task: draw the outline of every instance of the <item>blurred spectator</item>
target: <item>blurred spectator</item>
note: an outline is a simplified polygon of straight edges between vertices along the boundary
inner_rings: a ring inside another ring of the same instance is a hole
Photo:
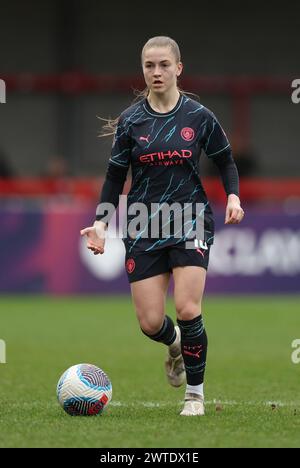
[[[54,179],[59,179],[64,178],[69,176],[69,169],[67,161],[61,156],[57,155],[55,155],[50,158],[47,163],[45,172],[41,175],[44,177]]]
[[[0,178],[5,179],[13,178],[16,175],[11,165],[8,160],[7,156],[5,155],[3,151],[0,150]]]
[[[259,168],[257,154],[248,146],[244,143],[242,138],[238,136],[232,135],[228,137],[228,138],[231,145],[233,157],[237,166],[239,175],[241,177],[249,177],[258,175]],[[203,158],[205,174],[211,176],[219,177],[219,172],[217,167],[213,164],[207,158]]]
[[[232,149],[233,156],[237,166],[240,177],[250,177],[254,175],[257,175],[258,171],[258,161],[256,153],[252,150],[250,146],[246,146],[246,145],[241,137],[236,135],[232,135],[229,140],[231,145]]]

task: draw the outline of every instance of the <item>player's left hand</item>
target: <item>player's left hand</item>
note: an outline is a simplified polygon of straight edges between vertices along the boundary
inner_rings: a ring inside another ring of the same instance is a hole
[[[237,224],[241,222],[244,216],[244,211],[240,205],[240,200],[238,196],[234,194],[230,194],[228,197],[225,219],[225,224]]]

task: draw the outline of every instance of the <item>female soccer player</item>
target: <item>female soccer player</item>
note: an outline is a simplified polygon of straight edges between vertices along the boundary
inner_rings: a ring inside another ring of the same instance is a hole
[[[204,414],[204,397],[203,386],[207,349],[207,337],[201,313],[201,304],[209,258],[210,247],[213,242],[214,230],[212,212],[200,181],[198,164],[201,150],[218,166],[227,196],[225,224],[239,223],[244,215],[239,199],[238,174],[227,138],[214,114],[198,102],[192,99],[178,88],[177,81],[183,70],[179,48],[176,42],[169,37],[160,36],[149,39],[142,51],[142,68],[147,87],[141,99],[123,112],[117,122],[111,156],[101,196],[100,204],[110,201],[116,208],[125,182],[129,166],[132,172],[131,188],[127,198],[128,208],[128,236],[123,239],[126,250],[125,263],[137,316],[142,332],[152,340],[165,344],[169,348],[165,365],[168,380],[171,385],[178,387],[186,381],[184,406],[180,414],[184,416]],[[108,220],[99,214],[93,226],[82,230],[81,235],[87,237],[87,247],[96,254],[103,254]],[[180,221],[181,227],[194,226],[197,218],[204,217],[203,236],[193,239],[193,248],[187,247],[188,231],[178,229],[178,222],[185,207],[191,207],[191,220]],[[165,315],[165,301],[171,272],[174,280],[174,298],[178,326],[174,326],[172,319]],[[133,207],[142,202],[148,210],[147,222],[142,223],[138,233],[131,233],[130,224],[134,219]],[[160,217],[160,208],[176,204],[177,210],[169,210],[160,223],[158,235],[151,233],[152,222]]]

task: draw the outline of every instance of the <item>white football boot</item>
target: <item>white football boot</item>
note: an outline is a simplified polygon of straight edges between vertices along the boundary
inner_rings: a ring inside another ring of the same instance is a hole
[[[165,367],[167,378],[170,384],[175,387],[179,387],[184,383],[186,379],[186,375],[183,358],[181,352],[181,347],[180,330],[178,326],[175,326],[176,338],[173,344],[169,346],[168,350],[167,359],[165,362]]]
[[[203,396],[198,394],[192,393],[186,393],[185,397],[183,410],[181,411],[180,415],[185,416],[203,416],[205,413],[204,404],[204,400]]]

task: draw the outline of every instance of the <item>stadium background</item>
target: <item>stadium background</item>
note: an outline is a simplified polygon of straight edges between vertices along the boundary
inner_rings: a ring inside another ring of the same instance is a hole
[[[266,329],[277,304],[278,310],[277,332],[279,338],[282,325],[279,316],[281,311],[294,317],[286,322],[286,342],[280,342],[290,374],[290,389],[296,384],[289,357],[291,340],[297,337],[300,321],[297,314],[300,285],[300,143],[299,128],[300,106],[291,101],[291,82],[300,76],[299,61],[300,39],[300,4],[294,1],[281,8],[258,2],[195,2],[152,2],[148,5],[135,2],[100,2],[96,0],[30,0],[26,2],[0,0],[0,78],[6,82],[6,103],[0,103],[0,215],[1,223],[0,278],[2,328],[0,335],[17,361],[21,348],[14,349],[16,323],[36,323],[35,311],[42,309],[50,323],[56,307],[62,307],[60,320],[68,326],[68,314],[75,308],[79,317],[89,307],[90,295],[98,295],[91,307],[98,308],[100,324],[109,309],[118,314],[121,302],[114,303],[110,296],[120,294],[133,321],[133,312],[128,298],[129,290],[123,266],[123,246],[120,240],[110,240],[103,258],[95,257],[85,248],[78,231],[92,222],[110,152],[111,140],[97,137],[102,123],[97,117],[115,117],[133,101],[133,89],[143,89],[140,64],[140,51],[147,39],[155,35],[169,35],[179,43],[185,68],[181,84],[182,88],[198,94],[202,103],[216,114],[230,139],[241,177],[241,198],[247,215],[240,226],[223,226],[225,201],[220,180],[208,161],[202,156],[203,181],[216,215],[217,232],[206,288],[208,303],[221,293],[229,312],[235,306],[241,313],[247,309],[253,320],[264,318]],[[80,344],[81,355],[70,352],[52,368],[53,381],[63,367],[79,362],[88,346]],[[111,363],[112,356],[107,352],[102,354],[103,361],[117,381],[122,371]],[[51,302],[60,296],[82,294],[81,302]],[[267,348],[279,345],[261,333]],[[36,337],[28,325],[32,354]],[[267,294],[271,301],[258,300],[254,293]],[[288,312],[285,307],[290,293],[294,295]],[[211,311],[223,308],[219,302],[212,302]],[[41,341],[44,329],[41,323],[37,332]],[[86,359],[96,360],[91,347]],[[237,324],[241,327],[249,320],[248,315]],[[7,444],[18,444],[12,437]],[[257,338],[253,327],[252,342]]]

